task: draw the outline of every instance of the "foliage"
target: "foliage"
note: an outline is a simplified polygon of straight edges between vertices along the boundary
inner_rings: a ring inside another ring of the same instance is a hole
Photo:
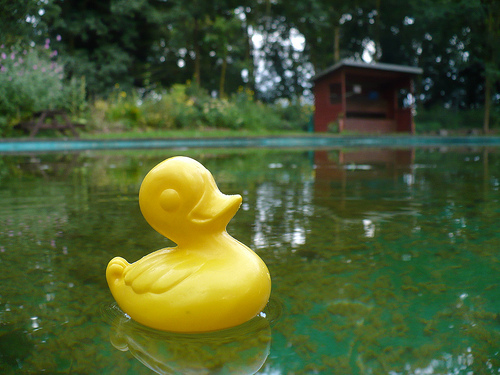
[[[115,91],[107,101],[99,100],[95,102],[92,110],[93,116],[92,126],[93,130],[106,132],[116,130],[138,129],[149,130],[192,130],[201,129],[208,130],[212,129],[243,130],[301,130],[305,128],[311,112],[311,107],[298,104],[276,105],[272,106],[254,100],[254,93],[242,87],[230,98],[219,99],[211,97],[206,91],[193,84],[182,85],[176,84],[169,90],[158,92],[150,92],[142,96],[137,93],[128,94],[117,86]]]
[[[23,119],[31,117],[34,112],[50,109],[64,109],[74,114],[84,109],[85,101],[85,82],[75,78],[69,81],[65,80],[63,67],[57,60],[58,51],[50,48],[50,40],[46,39],[44,47],[36,47],[22,48],[18,46],[8,47],[0,45],[0,135],[8,134],[12,127]]]
[[[19,0],[15,1],[7,0],[0,0],[0,30],[1,42],[7,45],[11,45],[21,40],[25,42],[30,42],[36,35],[35,29],[32,23],[35,19],[31,16],[38,13],[40,9],[40,2],[37,0]]]
[[[482,109],[458,110],[454,108],[450,109],[446,109],[441,106],[437,105],[427,109],[419,109],[415,118],[416,126],[416,130],[420,133],[436,132],[442,129],[447,129],[447,130],[467,132],[477,131],[481,129],[483,120],[483,113]],[[500,125],[500,117],[494,116],[495,120],[496,126]]]
[[[163,6],[161,2],[138,0],[125,1],[121,0],[93,0],[84,2],[76,0],[51,0],[44,7],[44,12],[40,19],[40,29],[52,36],[63,35],[61,50],[64,56],[68,75],[86,78],[89,92],[92,96],[106,94],[110,92],[117,81],[123,87],[142,86],[148,81],[149,60],[152,53],[152,46],[161,36],[163,17],[164,12],[158,10]]]
[[[129,111],[128,122],[136,124],[140,118],[144,126],[160,122],[175,128],[189,126],[238,127],[224,116],[234,108],[220,100],[216,106],[210,97],[228,98],[231,103],[240,86],[253,92],[253,98],[270,103],[284,98],[293,103],[304,95],[311,98],[312,76],[342,58],[360,59],[423,67],[424,73],[416,83],[417,101],[420,107],[430,110],[438,106],[451,110],[469,111],[484,108],[493,127],[498,119],[500,87],[500,2],[495,0],[423,0],[404,3],[398,0],[314,0],[299,2],[248,0],[186,1],[128,0],[44,0],[21,0],[16,2],[0,0],[0,42],[10,46],[20,40],[41,42],[48,37],[62,36],[59,53],[67,78],[85,77],[90,99],[110,97],[109,107],[118,106],[115,84],[129,94],[139,88],[149,92],[162,93],[162,98],[144,102],[138,113],[134,104],[124,100],[119,113]],[[211,95],[194,97],[198,100],[178,114],[164,113],[159,108],[170,108],[162,88],[185,83],[189,79]],[[247,110],[246,104],[242,104],[236,117]],[[144,119],[141,113],[155,113],[152,118]],[[154,106],[154,110],[143,112],[146,105]],[[244,122],[255,123],[247,120],[254,114],[249,111]]]

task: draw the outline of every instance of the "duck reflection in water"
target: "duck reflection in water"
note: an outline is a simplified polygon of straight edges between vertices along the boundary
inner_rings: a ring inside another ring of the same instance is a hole
[[[110,341],[115,348],[121,351],[129,351],[138,360],[150,369],[159,374],[209,374],[216,373],[239,374],[245,375],[254,374],[263,366],[270,352],[271,331],[268,319],[261,315],[237,327],[209,333],[189,334],[163,332],[145,327],[134,321],[120,311],[115,304],[110,310],[114,317],[110,334]]]

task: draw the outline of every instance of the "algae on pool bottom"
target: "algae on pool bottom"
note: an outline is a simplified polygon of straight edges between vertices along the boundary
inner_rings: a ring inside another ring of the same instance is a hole
[[[0,161],[0,282],[0,369],[2,373],[89,373],[154,374],[137,356],[159,372],[166,369],[156,358],[165,358],[181,366],[197,355],[203,364],[195,368],[200,372],[234,373],[234,365],[248,364],[247,371],[256,363],[264,362],[258,374],[416,374],[425,372],[467,374],[496,374],[500,369],[500,301],[500,235],[497,228],[500,209],[500,149],[361,149],[353,150],[274,150],[106,151],[65,154],[4,156]],[[159,345],[155,338],[128,323],[119,331],[105,315],[113,302],[102,273],[108,261],[117,252],[134,261],[154,249],[173,245],[150,229],[138,209],[137,194],[143,176],[159,161],[179,153],[198,159],[212,171],[221,190],[228,194],[242,193],[243,205],[228,227],[228,232],[256,251],[269,267],[273,280],[272,296],[283,313],[255,338],[254,353],[244,349],[242,336],[234,338],[230,351],[222,346],[190,352],[174,345]],[[137,337],[125,353],[117,349],[126,337]]]

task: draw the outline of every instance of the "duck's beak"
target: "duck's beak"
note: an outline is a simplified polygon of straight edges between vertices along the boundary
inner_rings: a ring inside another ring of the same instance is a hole
[[[223,194],[219,191],[214,194],[209,196],[205,195],[189,214],[189,219],[194,223],[199,224],[203,224],[211,222],[220,221],[226,225],[235,214],[239,208],[242,202],[242,197],[239,195],[227,195]]]

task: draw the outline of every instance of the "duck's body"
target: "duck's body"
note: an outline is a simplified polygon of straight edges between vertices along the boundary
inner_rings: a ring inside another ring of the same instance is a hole
[[[211,331],[236,326],[256,316],[265,306],[269,297],[270,285],[270,277],[264,262],[251,250],[227,234],[214,240],[222,243],[224,249],[211,247],[185,249],[181,247],[161,249],[150,254],[130,265],[122,258],[113,258],[108,267],[107,278],[114,297],[122,309],[135,320],[149,327],[168,331],[185,332],[198,332]]]
[[[131,264],[119,257],[110,260],[106,274],[109,287],[119,306],[136,321],[153,328],[178,332],[204,332],[227,328],[246,322],[257,315],[265,306],[269,298],[271,283],[268,269],[262,260],[249,248],[233,238],[226,232],[225,227],[241,203],[241,196],[224,196],[217,188],[209,172],[197,162],[189,158],[177,157],[165,161],[152,170],[144,180],[140,195],[141,210],[150,224],[161,233],[178,243],[177,247],[158,250]]]

